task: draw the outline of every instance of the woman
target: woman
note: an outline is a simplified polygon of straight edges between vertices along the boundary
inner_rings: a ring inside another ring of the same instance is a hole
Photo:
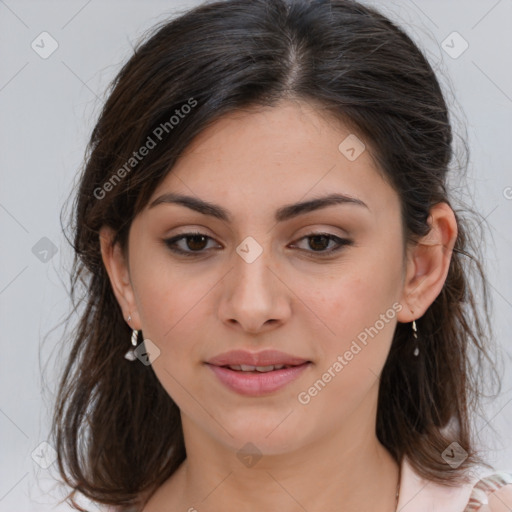
[[[464,217],[452,209],[446,183],[453,150],[447,106],[432,68],[408,36],[378,12],[351,1],[230,0],[203,5],[159,26],[120,71],[94,130],[75,205],[73,290],[79,280],[86,285],[85,306],[58,397],[53,429],[61,474],[72,489],[116,510],[228,512],[232,510],[459,511],[512,506],[512,475],[498,472],[481,480],[476,470],[484,465],[471,434],[471,418],[488,355],[487,308],[478,309],[468,278],[471,268],[484,277]]]

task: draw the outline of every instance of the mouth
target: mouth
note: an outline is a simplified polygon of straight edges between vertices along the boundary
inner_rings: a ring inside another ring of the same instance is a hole
[[[220,367],[227,368],[234,371],[248,373],[266,373],[274,371],[283,369],[292,368],[296,366],[301,366],[299,365],[289,365],[278,364],[274,365],[261,366],[243,365],[225,365]]]
[[[252,371],[265,372],[281,370],[286,367],[298,366],[311,361],[309,361],[303,358],[275,350],[264,350],[256,353],[244,350],[234,350],[217,355],[206,362],[212,365],[223,367],[227,367],[235,371]]]
[[[279,391],[301,376],[313,363],[309,360],[302,363],[293,365],[287,364],[277,364],[260,366],[241,364],[237,364],[215,365],[210,363],[206,363],[221,384],[229,390],[238,394],[251,397],[263,396]]]

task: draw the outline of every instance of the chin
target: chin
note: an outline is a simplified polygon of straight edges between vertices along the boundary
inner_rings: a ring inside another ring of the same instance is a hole
[[[266,422],[252,422],[248,421],[242,422],[235,427],[232,423],[227,429],[233,438],[224,432],[223,438],[223,442],[237,452],[245,447],[250,451],[253,445],[256,451],[262,455],[281,455],[300,448],[306,441],[303,437],[303,426],[299,430],[298,426],[290,424],[286,428],[282,422],[282,416],[278,421]]]

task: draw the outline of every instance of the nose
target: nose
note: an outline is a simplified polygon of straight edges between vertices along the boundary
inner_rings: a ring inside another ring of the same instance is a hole
[[[219,318],[231,326],[252,334],[264,332],[282,325],[289,318],[291,310],[290,301],[290,291],[284,282],[283,278],[267,256],[270,253],[266,249],[258,258],[251,262],[245,260],[236,253],[234,260],[234,268],[224,277],[222,295],[218,310]]]

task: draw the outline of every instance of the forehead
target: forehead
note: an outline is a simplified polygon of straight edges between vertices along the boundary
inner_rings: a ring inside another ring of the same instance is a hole
[[[191,143],[153,194],[148,203],[167,191],[196,196],[222,205],[236,213],[237,209],[241,215],[269,208],[274,210],[280,206],[335,192],[361,199],[374,212],[398,207],[398,198],[395,192],[383,179],[370,152],[370,147],[361,136],[309,103],[293,101],[285,101],[273,107],[254,108],[225,115],[202,131]]]

